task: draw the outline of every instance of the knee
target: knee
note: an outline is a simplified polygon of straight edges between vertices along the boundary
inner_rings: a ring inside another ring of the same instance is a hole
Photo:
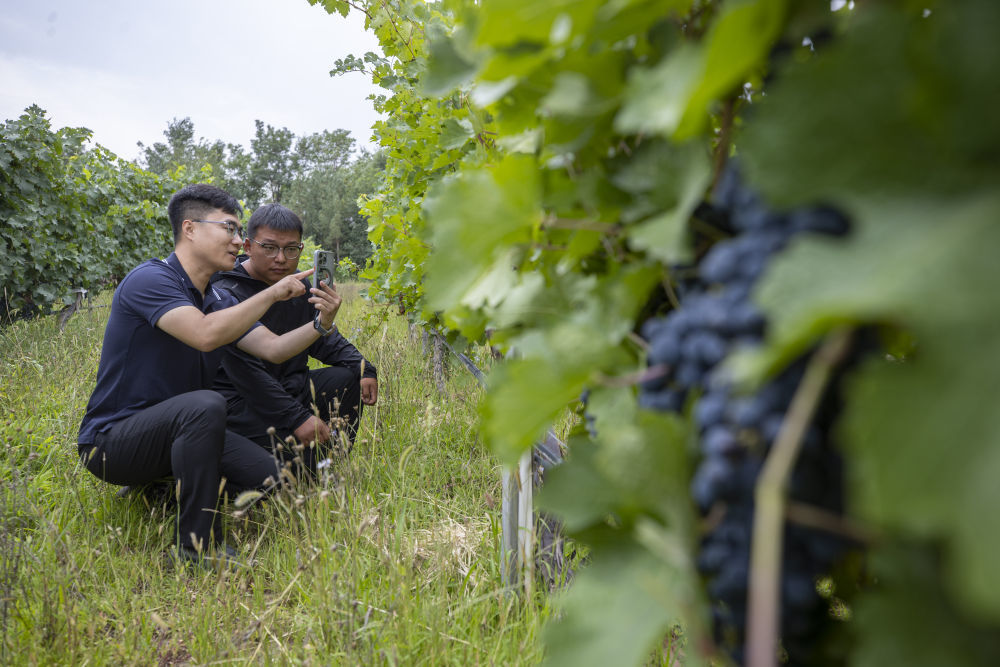
[[[314,372],[313,378],[316,394],[317,403],[324,407],[338,405],[341,411],[346,407],[356,407],[360,401],[360,381],[351,370],[333,366],[324,368]]]
[[[217,392],[209,390],[198,390],[185,395],[180,416],[182,421],[204,428],[218,428],[224,430],[226,422],[226,399]]]

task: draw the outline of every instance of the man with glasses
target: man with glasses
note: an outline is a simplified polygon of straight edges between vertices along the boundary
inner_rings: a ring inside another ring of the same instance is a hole
[[[236,563],[234,549],[223,543],[216,527],[217,503],[224,483],[244,488],[265,488],[279,480],[275,459],[252,442],[226,429],[226,401],[219,393],[209,390],[220,355],[206,354],[239,338],[239,348],[277,363],[303,350],[319,336],[310,324],[279,337],[256,323],[273,304],[295,297],[312,304],[321,324],[331,328],[340,301],[333,290],[313,289],[308,297],[302,280],[310,271],[288,276],[241,303],[209,313],[204,307],[204,293],[214,272],[232,268],[244,236],[238,216],[241,207],[231,195],[215,187],[201,184],[184,187],[172,197],[167,207],[176,247],[166,259],[150,259],[132,270],[116,288],[104,337],[96,384],[79,430],[78,450],[86,469],[103,480],[118,485],[142,485],[170,476],[176,480],[179,513],[176,526],[177,556],[203,564]]]
[[[291,463],[298,455],[305,471],[315,471],[317,459],[326,452],[316,447],[327,444],[334,433],[344,434],[348,446],[355,436],[363,405],[374,405],[377,400],[376,369],[332,326],[328,326],[314,317],[314,310],[302,296],[273,304],[260,320],[266,328],[279,335],[305,325],[313,325],[322,336],[306,350],[281,363],[259,358],[233,345],[225,347],[215,388],[227,398],[229,410],[228,428],[275,452]],[[270,289],[295,272],[302,247],[302,223],[296,214],[280,204],[268,204],[257,209],[250,217],[244,251],[235,268],[214,277],[207,300],[207,309],[226,306],[234,300],[243,303]],[[312,370],[308,368],[309,356],[328,366]],[[290,435],[296,442],[291,446],[286,442]]]

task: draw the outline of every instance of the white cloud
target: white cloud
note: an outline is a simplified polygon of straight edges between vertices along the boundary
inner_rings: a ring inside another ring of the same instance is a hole
[[[160,140],[168,120],[190,116],[199,137],[249,145],[255,119],[302,134],[339,127],[349,130],[360,145],[369,145],[370,127],[376,117],[366,96],[380,91],[358,73],[333,79],[327,75],[337,58],[378,48],[374,37],[364,32],[359,16],[345,20],[299,0],[177,0],[167,5],[106,0],[83,4],[67,0],[21,0],[0,21],[0,117],[13,118],[33,102],[47,110],[54,126],[85,126],[94,131],[94,139],[127,159],[138,155],[137,140],[149,144]]]

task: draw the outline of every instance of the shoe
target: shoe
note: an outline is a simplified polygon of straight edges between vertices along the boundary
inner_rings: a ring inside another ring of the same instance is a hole
[[[223,543],[211,549],[200,552],[189,546],[180,546],[172,554],[177,562],[181,564],[190,563],[209,570],[243,568],[247,565],[238,558],[236,550],[230,545]]]

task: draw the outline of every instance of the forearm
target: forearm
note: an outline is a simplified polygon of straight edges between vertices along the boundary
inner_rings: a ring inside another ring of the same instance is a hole
[[[236,305],[205,315],[200,327],[199,326],[202,347],[198,348],[204,350],[211,350],[234,341],[249,330],[252,325],[260,319],[277,300],[275,293],[270,289],[266,289]]]
[[[263,327],[259,327],[242,339],[239,344],[240,349],[248,353],[276,364],[281,363],[309,349],[317,340],[320,334],[310,321],[279,336]],[[330,286],[320,289],[312,288],[312,295],[308,300],[315,308],[315,315],[324,329],[331,329],[341,302],[339,295]]]
[[[276,293],[269,288],[240,303],[205,314],[193,305],[177,307],[164,313],[156,323],[157,327],[186,344],[202,352],[210,351],[232,342],[248,331],[276,300]]]
[[[236,344],[242,351],[275,364],[280,364],[303,352],[318,339],[319,334],[311,322],[278,336],[263,327],[259,327],[242,339]]]

